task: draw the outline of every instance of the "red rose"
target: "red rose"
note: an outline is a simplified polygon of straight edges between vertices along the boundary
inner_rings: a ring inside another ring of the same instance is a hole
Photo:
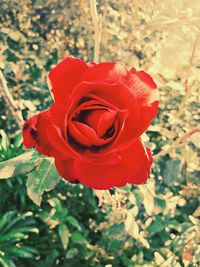
[[[87,64],[82,60],[72,57],[68,57],[57,65],[49,74],[50,81],[54,98],[54,102],[50,108],[34,116],[24,123],[23,132],[24,145],[28,148],[35,147],[39,153],[50,156],[55,157],[55,165],[61,176],[71,182],[81,182],[87,186],[96,189],[108,189],[114,186],[123,186],[128,183],[133,184],[140,184],[145,182],[150,172],[150,167],[152,163],[152,158],[150,150],[141,141],[139,137],[146,130],[157,113],[158,109],[158,95],[155,83],[151,77],[143,71],[137,71],[133,68],[129,71],[122,63],[110,62],[106,62],[98,64],[91,62]]]

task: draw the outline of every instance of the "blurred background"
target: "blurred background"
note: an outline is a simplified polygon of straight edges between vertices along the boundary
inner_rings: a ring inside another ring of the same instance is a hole
[[[159,88],[161,101],[158,115],[142,138],[151,149],[155,158],[150,178],[144,186],[127,186],[123,188],[111,190],[114,201],[104,195],[102,207],[98,207],[100,194],[82,185],[74,185],[61,181],[54,190],[45,195],[40,209],[27,196],[25,175],[5,180],[0,180],[0,266],[9,267],[23,267],[27,266],[48,267],[54,266],[119,267],[159,266],[164,267],[200,266],[199,228],[198,219],[200,215],[198,177],[200,137],[199,126],[200,60],[200,0],[159,1],[131,0],[99,0],[97,8],[102,24],[102,34],[100,61],[122,61],[129,67],[145,70],[151,74]],[[22,144],[20,122],[15,115],[20,113],[25,120],[37,112],[48,108],[52,101],[48,89],[46,80],[49,70],[62,59],[69,55],[82,58],[87,61],[93,61],[94,35],[90,11],[89,1],[51,0],[0,0],[0,156],[0,161],[4,161],[22,153],[25,149]],[[16,110],[11,109],[9,92],[15,102]],[[5,80],[10,92],[5,90]],[[115,206],[115,200],[119,205]]]

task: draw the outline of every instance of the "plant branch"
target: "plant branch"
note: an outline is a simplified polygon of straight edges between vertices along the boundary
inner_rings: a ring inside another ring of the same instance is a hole
[[[8,88],[6,80],[1,70],[0,71],[0,89],[2,92],[6,102],[13,116],[16,120],[16,123],[20,129],[24,121],[22,117],[21,113],[16,102],[13,98]]]
[[[98,15],[96,5],[96,0],[90,0],[90,6],[91,14],[94,30],[94,62],[97,63],[99,62],[100,52],[101,33],[101,22]]]
[[[194,59],[196,51],[200,36],[200,31],[199,31],[196,37],[193,47],[192,52],[189,63],[189,67],[187,72],[185,84],[185,90],[186,92],[190,89],[188,85],[188,81],[190,73]]]
[[[188,132],[184,134],[180,137],[175,140],[171,145],[169,149],[163,150],[159,152],[159,153],[154,156],[154,159],[157,160],[162,157],[166,155],[167,154],[168,154],[178,147],[179,147],[179,145],[192,135],[195,133],[200,132],[200,127],[196,127],[194,128]]]
[[[99,207],[103,205],[103,204],[110,205],[111,205],[113,209],[117,209],[120,208],[121,204],[120,206],[120,201],[116,200],[114,196],[112,195],[111,194],[109,190],[94,190],[95,193],[97,197],[99,202],[98,205]]]
[[[180,118],[182,114],[182,109],[183,111],[186,107],[187,101],[190,95],[192,90],[191,90],[193,86],[195,83],[195,81],[189,86],[188,82],[189,76],[194,59],[200,35],[200,31],[199,31],[196,37],[194,42],[192,51],[191,56],[189,62],[189,66],[187,72],[184,86],[185,88],[185,94],[182,100],[178,109],[177,119],[178,118]],[[173,125],[171,130],[174,131],[176,128],[178,124],[178,119],[177,122]]]
[[[101,22],[99,19],[99,18],[96,5],[96,0],[90,0],[90,8],[91,14],[94,30],[94,62],[97,63],[99,62],[100,52],[101,33]],[[99,201],[99,206],[100,206],[105,202],[105,198],[108,202],[114,203],[114,201],[109,191],[110,190],[94,190],[97,197],[98,197]]]
[[[178,111],[177,117],[177,122],[172,126],[171,131],[173,132],[176,128],[179,122],[179,120],[178,119],[181,118],[182,112],[186,107],[187,101],[189,96],[191,92],[191,89],[195,83],[195,81],[190,85],[190,87],[188,81],[190,72],[194,59],[196,51],[200,36],[200,31],[199,31],[195,39],[191,55],[189,62],[189,66],[187,71],[186,78],[184,86],[185,86],[185,95],[180,104]],[[162,150],[157,154],[154,156],[154,159],[158,159],[164,156],[169,153],[175,149],[186,139],[193,134],[200,131],[200,128],[198,127],[197,127],[186,133],[181,137],[177,138],[170,146],[170,148],[164,151],[165,150]]]

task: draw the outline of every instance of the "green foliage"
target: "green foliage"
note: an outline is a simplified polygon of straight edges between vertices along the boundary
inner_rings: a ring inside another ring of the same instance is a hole
[[[42,196],[45,191],[47,192],[53,189],[59,181],[60,177],[56,169],[55,168],[53,160],[44,158],[38,161],[37,162],[35,171],[30,173],[28,176],[27,183],[27,191],[29,196],[33,201],[33,202],[39,206],[40,206],[42,200]]]
[[[19,259],[20,264],[20,258],[31,259],[35,258],[38,254],[38,250],[31,246],[26,244],[26,239],[30,237],[30,238],[34,238],[33,233],[38,234],[39,230],[36,227],[35,220],[31,217],[33,216],[32,212],[27,212],[23,214],[18,214],[14,211],[10,211],[0,216],[0,263],[5,267],[9,266],[10,267],[17,266],[16,263]]]
[[[198,127],[199,93],[200,84],[199,65],[199,0],[181,1],[151,1],[147,4],[144,0],[134,1],[102,1],[97,1],[103,24],[100,61],[112,60],[125,62],[129,67],[141,68],[150,72],[158,84],[161,100],[159,114],[142,138],[154,153],[155,160],[150,178],[147,184],[136,187],[132,186],[111,190],[114,200],[101,193],[93,191],[81,185],[72,185],[59,178],[49,159],[43,158],[33,151],[27,152],[23,148],[21,135],[4,94],[0,98],[0,262],[0,266],[38,266],[42,267],[65,266],[96,266],[155,267],[182,266],[186,267],[199,266],[200,261],[198,244],[199,234],[198,217],[200,216],[198,179],[199,153],[199,130],[194,131]],[[48,107],[52,101],[47,87],[46,78],[50,68],[65,56],[70,54],[83,58],[87,61],[93,59],[93,29],[87,1],[70,1],[38,0],[10,1],[2,0],[0,11],[0,50],[1,56],[0,67],[6,79],[10,91],[25,119]],[[98,208],[98,198],[103,198],[102,206]],[[33,203],[40,204],[42,195],[43,199],[40,208]],[[31,198],[27,196],[26,182]]]
[[[66,250],[67,246],[68,246],[69,238],[69,234],[70,234],[68,229],[66,225],[64,224],[60,224],[58,227],[59,236],[60,236],[62,244],[64,249]]]
[[[18,175],[28,174],[27,185],[27,192],[29,196],[33,201],[36,205],[40,206],[42,200],[42,196],[45,191],[47,192],[53,189],[59,181],[60,177],[58,173],[55,168],[53,160],[49,158],[44,158],[38,153],[33,150],[32,151],[24,153],[16,157],[10,159],[6,161],[0,162],[0,179],[7,179],[13,177],[20,176]]]
[[[14,158],[10,159],[6,161],[0,162],[0,179],[5,179],[28,173],[28,172],[32,171],[35,167],[34,162],[32,158],[33,151],[29,152],[26,152]]]
[[[176,159],[172,159],[168,161],[167,162],[166,166],[163,172],[163,179],[165,184],[169,186],[172,186],[174,184],[175,180],[178,176],[180,172],[180,160]]]

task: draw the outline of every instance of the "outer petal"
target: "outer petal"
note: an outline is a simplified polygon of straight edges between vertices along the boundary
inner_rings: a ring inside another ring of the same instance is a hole
[[[49,111],[50,121],[49,125],[47,127],[46,131],[48,139],[50,144],[53,144],[56,149],[62,154],[65,155],[65,158],[72,157],[76,157],[78,156],[76,152],[72,149],[68,142],[68,140],[66,136],[67,122],[67,108],[59,104],[55,103],[51,106],[51,107]]]
[[[66,110],[57,104],[53,104],[49,109],[38,114],[26,121],[23,127],[23,137],[24,145],[28,148],[35,147],[39,153],[61,159],[62,158],[67,158],[70,156],[74,156],[77,154],[72,150],[68,144],[67,139],[65,139],[65,125],[66,123],[65,118],[66,114]]]
[[[147,129],[150,124],[152,120],[156,115],[158,111],[159,97],[157,86],[149,74],[148,74],[144,71],[136,71],[135,69],[131,69],[128,78],[126,82],[127,85],[135,96],[137,100],[138,104],[140,108],[140,121],[138,129],[138,135],[140,135]]]
[[[36,148],[38,152],[44,155],[53,156],[60,156],[60,154],[58,150],[50,143],[47,137],[47,133],[46,131],[47,127],[49,127],[50,123],[49,118],[49,114],[50,114],[49,110],[46,110],[34,116],[25,122],[22,133],[25,147],[29,148],[34,147]]]
[[[55,101],[61,103],[65,105],[68,98],[73,89],[80,81],[80,79],[83,74],[90,67],[82,60],[77,58],[71,57],[67,57],[53,68],[50,72],[49,74],[49,78],[52,86],[51,90],[54,96]]]
[[[91,163],[78,160],[75,160],[74,168],[75,176],[79,178],[80,182],[89,187],[95,189],[108,189],[114,186],[122,187],[123,186],[127,183],[127,179],[125,179],[123,165],[119,164],[105,165],[107,166],[94,164]]]
[[[64,178],[70,182],[75,183],[79,182],[77,178],[74,175],[74,160],[70,158],[63,160],[57,160],[55,161],[55,165],[60,175]]]
[[[124,64],[116,62],[105,62],[97,64],[94,65],[85,72],[81,78],[81,81],[100,82],[100,81],[105,82],[115,83],[118,82],[125,83],[128,77],[128,70]]]
[[[127,149],[118,153],[122,160],[116,164],[103,165],[77,160],[75,160],[74,167],[74,172],[76,177],[85,185],[94,189],[108,189],[114,186],[123,186],[128,183],[135,184],[140,184],[146,182],[148,176],[150,172],[150,167],[152,163],[152,158],[149,149],[144,146],[139,139]]]
[[[131,184],[140,184],[145,183],[150,173],[150,168],[153,161],[153,160],[150,149],[147,147],[138,139],[135,142],[131,147],[124,151],[121,151],[120,153],[122,160],[122,164],[129,174],[129,179],[126,181]]]

